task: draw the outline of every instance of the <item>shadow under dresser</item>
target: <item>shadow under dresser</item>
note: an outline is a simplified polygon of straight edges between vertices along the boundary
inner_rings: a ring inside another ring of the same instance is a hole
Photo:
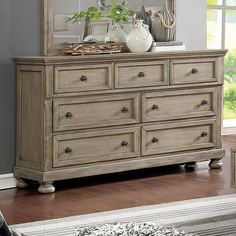
[[[210,160],[210,168],[221,168],[222,164],[221,160],[224,155],[221,139],[223,76],[223,69],[225,50],[204,50],[202,51],[191,51],[160,53],[146,53],[142,54],[126,53],[107,55],[75,56],[22,57],[16,59],[17,67],[17,147],[16,166],[14,171],[18,187],[25,187],[27,179],[38,181],[40,185],[38,191],[42,193],[50,193],[56,191],[53,182],[59,180],[144,168],[176,164],[194,165],[198,161]]]

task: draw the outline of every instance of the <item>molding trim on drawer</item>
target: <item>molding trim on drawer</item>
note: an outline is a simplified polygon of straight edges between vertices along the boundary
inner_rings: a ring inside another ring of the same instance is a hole
[[[133,157],[138,157],[140,154],[140,127],[134,127],[132,128],[116,129],[108,130],[104,130],[71,134],[55,135],[53,139],[53,167],[59,167],[73,165],[80,165],[100,162],[109,161],[120,160],[129,158]]]
[[[174,120],[188,118],[200,117],[215,116],[218,112],[217,101],[218,103],[217,91],[217,87],[213,87],[209,88],[195,89],[182,90],[164,91],[149,93],[144,93],[142,96],[142,121],[145,122],[161,121],[170,120]]]
[[[56,66],[54,69],[54,92],[57,93],[75,92],[86,91],[104,90],[108,90],[112,89],[112,64],[96,64],[98,65],[68,66]]]
[[[217,82],[219,79],[219,68],[218,63],[219,65],[219,59],[217,58],[207,58],[205,59],[201,58],[197,58],[195,59],[181,59],[171,60],[170,63],[170,84],[172,85],[183,84],[202,83],[213,82]]]
[[[66,98],[62,98],[54,99],[53,105],[54,109],[53,114],[54,118],[53,127],[54,131],[71,130],[81,128],[86,128],[103,127],[115,125],[137,124],[140,120],[140,94],[125,94],[123,95],[116,95],[98,96],[88,97]]]
[[[210,119],[208,120],[203,120],[187,122],[182,122],[174,123],[159,125],[146,126],[142,127],[142,154],[143,156],[174,152],[194,150],[208,148],[212,148],[217,146],[216,133],[217,132],[216,121],[215,119]]]
[[[135,62],[119,63],[115,64],[115,88],[136,88],[140,87],[161,86],[168,85],[169,83],[169,62],[170,61],[167,60],[163,61],[157,61],[139,62]]]

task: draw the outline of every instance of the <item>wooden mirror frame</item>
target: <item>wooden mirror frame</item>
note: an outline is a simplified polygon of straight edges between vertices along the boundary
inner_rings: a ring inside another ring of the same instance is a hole
[[[60,45],[54,45],[53,42],[53,0],[42,0],[41,3],[41,50],[41,54],[45,56],[50,55],[56,55],[59,49],[60,49]],[[168,4],[168,8],[171,9],[175,14],[176,10],[176,0],[166,0]]]

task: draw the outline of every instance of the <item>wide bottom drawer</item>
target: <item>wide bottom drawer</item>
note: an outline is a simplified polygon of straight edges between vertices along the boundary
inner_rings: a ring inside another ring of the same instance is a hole
[[[209,119],[211,120],[188,122],[182,122],[160,125],[144,126],[142,129],[142,156],[150,155],[183,151],[185,151],[197,149],[212,148],[217,146],[216,142],[216,132],[218,132],[215,119]]]
[[[139,141],[140,132],[138,127],[133,127],[135,128],[130,128],[98,131],[70,134],[62,135],[58,135],[54,136],[53,161],[53,167],[60,167],[64,166],[84,164],[123,159],[127,158],[136,157],[140,155]]]

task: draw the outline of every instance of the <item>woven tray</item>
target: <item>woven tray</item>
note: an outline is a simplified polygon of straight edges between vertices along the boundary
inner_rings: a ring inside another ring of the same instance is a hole
[[[81,44],[74,44],[67,46],[64,50],[63,49],[64,53],[72,55],[86,55],[101,54],[105,54],[120,53],[122,49],[123,45],[120,43],[93,43],[85,44],[87,43],[83,43]]]

